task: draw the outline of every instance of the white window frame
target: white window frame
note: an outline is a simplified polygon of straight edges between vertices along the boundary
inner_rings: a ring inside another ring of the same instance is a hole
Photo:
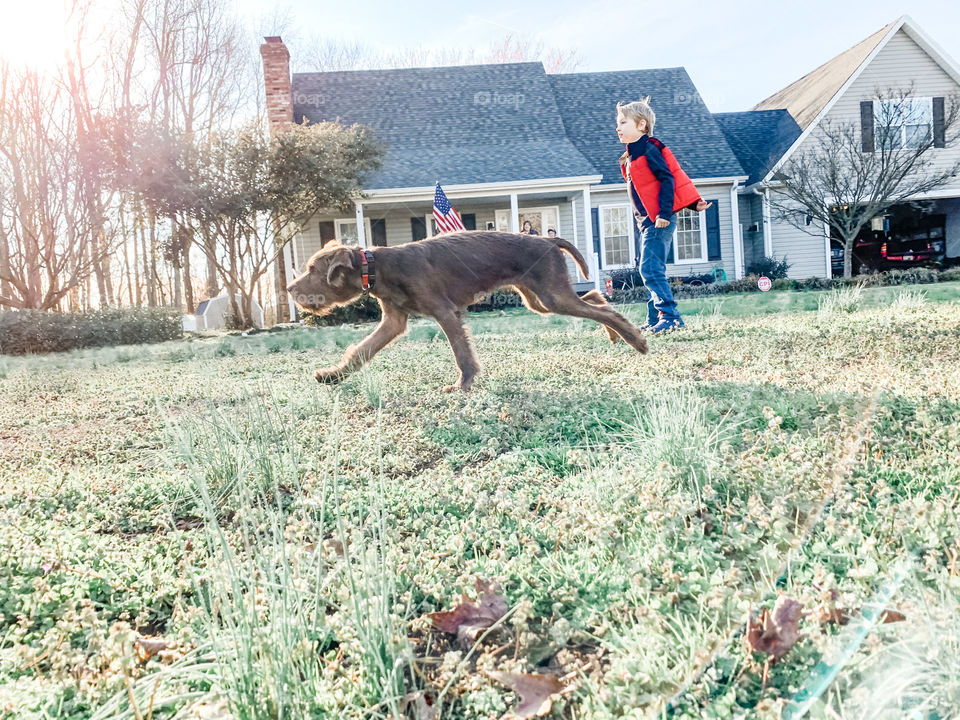
[[[518,208],[518,214],[522,214],[525,212],[541,212],[541,216],[544,211],[554,211],[557,219],[555,229],[557,237],[563,237],[560,225],[560,205],[547,206],[527,207]],[[510,213],[510,208],[501,208],[494,211],[494,226],[496,229],[499,225],[499,214],[505,213],[509,227]],[[547,227],[542,228],[541,236],[547,237]]]
[[[335,237],[337,240],[342,242],[341,237],[342,237],[341,226],[351,224],[356,225],[356,217],[352,218],[338,218],[334,220],[335,226]],[[372,238],[371,229],[370,218],[364,217],[365,236],[367,239]]]
[[[630,268],[634,266],[635,254],[631,224],[636,222],[630,205],[625,203],[607,203],[597,205],[600,240],[600,254],[604,270],[613,269]],[[628,262],[621,264],[608,264],[606,260],[606,243],[604,211],[617,208],[624,210],[626,217],[626,233]]]
[[[693,213],[698,216],[700,236],[700,257],[683,260],[679,259],[678,239],[679,229],[675,229],[673,235],[673,254],[674,260],[673,265],[687,265],[708,262],[707,239],[707,235],[705,217],[705,211],[695,211],[684,208],[677,212],[677,218],[679,222],[679,214],[685,211]]]
[[[910,102],[912,107],[910,113],[921,112],[929,120],[927,124],[928,132],[927,140],[932,139],[933,129],[933,97],[910,98],[874,101],[874,134],[875,138],[879,137],[879,130],[886,125],[884,118],[884,106],[896,105],[899,103]],[[909,149],[917,146],[907,144],[907,128],[914,126],[905,123],[900,126],[900,145],[892,149]],[[922,103],[923,107],[918,110],[915,106]]]

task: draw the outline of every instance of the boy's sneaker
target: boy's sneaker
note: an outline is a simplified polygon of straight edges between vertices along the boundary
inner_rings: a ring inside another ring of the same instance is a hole
[[[653,334],[657,334],[673,330],[678,330],[686,327],[680,318],[664,318],[649,330]]]
[[[650,330],[655,327],[658,323],[662,321],[663,318],[662,313],[659,313],[656,321],[652,322],[649,321],[638,328],[642,331],[646,331]]]

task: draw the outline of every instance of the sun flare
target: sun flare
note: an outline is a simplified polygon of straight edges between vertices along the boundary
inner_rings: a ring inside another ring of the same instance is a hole
[[[68,46],[68,29],[71,24],[68,9],[69,0],[29,0],[23,3],[16,0],[3,0],[0,15],[0,59],[15,65],[26,66],[42,71],[50,71],[62,63],[65,51]]]

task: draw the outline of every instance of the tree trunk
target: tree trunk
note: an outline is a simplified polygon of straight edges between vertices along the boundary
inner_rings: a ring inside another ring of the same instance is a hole
[[[278,323],[285,322],[290,322],[294,319],[290,317],[286,288],[286,276],[285,257],[282,248],[276,256],[274,274],[274,286],[275,288],[274,299],[276,310],[276,320]]]
[[[844,255],[843,276],[846,280],[852,277],[852,249],[854,241],[854,238],[846,238],[844,241]]]
[[[162,290],[156,264],[156,217],[151,213],[150,218],[149,251],[144,247],[145,268],[146,269],[149,303],[150,307],[157,307],[157,291],[163,292]]]
[[[183,269],[184,296],[186,307],[185,309],[187,313],[193,313],[195,308],[193,288],[191,274],[190,252],[191,244],[187,243],[183,249],[182,263]]]
[[[208,225],[203,224],[201,230],[203,237],[203,244],[206,261],[206,291],[208,298],[216,297],[219,291],[217,272],[217,268],[215,260],[216,254],[216,243],[212,236]]]

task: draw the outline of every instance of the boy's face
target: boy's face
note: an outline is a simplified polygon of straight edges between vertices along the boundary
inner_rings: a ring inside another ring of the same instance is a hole
[[[623,143],[627,144],[636,141],[646,133],[646,121],[642,119],[638,122],[631,119],[620,113],[617,114],[617,132],[619,140]]]

